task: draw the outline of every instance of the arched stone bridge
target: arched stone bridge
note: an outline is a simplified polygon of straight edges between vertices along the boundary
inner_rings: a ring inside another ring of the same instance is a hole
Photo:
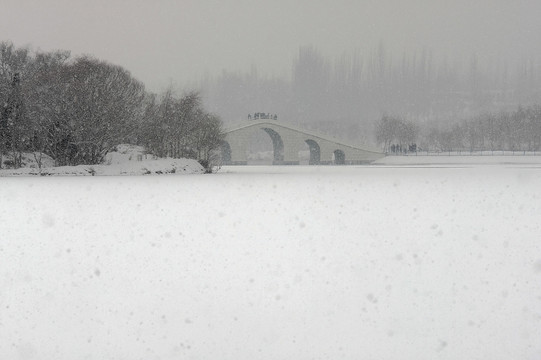
[[[273,164],[280,165],[294,165],[299,164],[299,152],[305,150],[307,144],[310,152],[309,164],[364,164],[372,162],[385,156],[383,153],[347,145],[322,135],[318,135],[272,120],[263,120],[259,121],[252,121],[243,125],[227,130],[222,149],[223,164],[236,165],[245,165],[248,161],[247,154],[248,146],[257,131],[265,131],[272,139],[274,156]]]

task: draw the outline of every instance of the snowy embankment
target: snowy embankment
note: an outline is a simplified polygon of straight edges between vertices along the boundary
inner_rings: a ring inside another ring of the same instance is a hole
[[[106,175],[129,175],[174,174],[197,174],[204,173],[205,169],[196,160],[190,159],[185,159],[157,158],[144,152],[144,148],[139,146],[123,144],[117,146],[115,151],[109,152],[105,157],[103,164],[97,165],[85,165],[54,167],[54,160],[45,155],[41,155],[43,163],[40,169],[37,165],[36,157],[31,154],[24,154],[23,161],[24,167],[17,169],[6,169],[0,170],[0,176],[83,176]]]
[[[42,169],[32,168],[25,168],[4,170],[0,170],[0,176],[70,176],[119,175],[139,175],[162,174],[186,174],[203,173],[204,169],[196,160],[190,159],[158,159],[154,160],[137,161],[126,163],[111,165],[86,165],[40,168]]]
[[[414,166],[418,165],[423,166],[466,166],[489,165],[503,165],[520,166],[524,165],[541,166],[541,156],[538,152],[537,155],[463,155],[456,154],[452,155],[417,155],[413,154],[401,156],[389,156],[379,159],[372,163],[374,165],[402,166]]]
[[[514,167],[424,168],[362,166],[360,167],[265,167],[253,168],[227,167],[214,176],[154,177],[0,178],[0,359],[70,360],[75,359],[299,359],[532,360],[541,358],[541,221],[541,173],[539,169]]]

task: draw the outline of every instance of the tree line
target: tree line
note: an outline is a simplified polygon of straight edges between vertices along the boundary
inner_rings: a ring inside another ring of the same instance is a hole
[[[87,164],[99,164],[114,146],[123,143],[144,145],[149,152],[161,157],[186,157],[196,159],[209,168],[216,162],[216,153],[223,139],[223,126],[220,118],[204,109],[200,94],[193,91],[178,97],[171,88],[158,95],[145,90],[145,86],[122,67],[89,56],[71,57],[69,51],[33,52],[27,48],[17,48],[10,42],[0,42],[0,157],[9,153],[12,163],[8,166],[21,167],[22,153],[33,152],[39,164],[41,153],[53,157],[56,166]]]
[[[455,119],[471,118],[480,113],[507,111],[513,111],[519,104],[534,105],[541,97],[541,63],[536,57],[525,57],[519,60],[508,60],[502,57],[484,58],[475,55],[458,57],[435,53],[429,49],[411,50],[396,52],[388,50],[382,42],[365,51],[357,50],[346,51],[341,54],[325,55],[313,46],[301,46],[292,61],[291,76],[261,76],[255,66],[248,72],[236,72],[224,71],[216,76],[206,76],[198,85],[206,94],[206,102],[210,109],[225,116],[229,120],[240,120],[255,111],[266,111],[279,114],[280,119],[305,127],[325,132],[353,143],[373,143],[374,124],[384,114],[401,114],[405,118],[438,125],[453,123]]]
[[[529,152],[541,150],[541,105],[533,105],[529,106],[520,106],[511,111],[485,112],[464,120],[441,126],[426,123],[422,126],[411,121],[407,121],[403,117],[383,115],[376,125],[376,139],[386,153],[393,152],[390,146],[397,145],[402,149],[409,149],[409,145],[416,144],[416,150],[437,151],[441,152],[456,151],[476,152],[481,151],[516,151]]]

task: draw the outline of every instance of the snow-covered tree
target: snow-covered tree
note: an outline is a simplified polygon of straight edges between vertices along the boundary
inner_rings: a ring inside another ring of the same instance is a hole
[[[25,124],[24,109],[24,101],[23,94],[21,90],[21,83],[25,77],[29,58],[27,48],[17,49],[10,43],[1,41],[0,46],[0,168],[2,167],[3,161],[2,156],[8,152],[12,155],[13,161],[11,165],[16,167],[20,166],[21,153],[24,146],[23,141],[29,140],[25,138],[27,124]]]
[[[208,164],[212,164],[213,152],[219,148],[223,138],[223,127],[221,119],[216,115],[209,113],[202,107],[200,95],[196,92],[190,92],[179,98],[171,88],[165,91],[158,100],[153,96],[146,104],[142,134],[140,138],[143,144],[152,152],[160,157],[187,158],[193,158]]]
[[[68,108],[69,125],[72,137],[71,142],[75,147],[74,162],[81,164],[96,164],[101,162],[106,153],[114,146],[121,143],[135,131],[136,121],[142,114],[142,105],[145,94],[144,85],[132,77],[129,72],[118,66],[86,56],[77,59],[66,68],[68,76],[66,87],[66,97]]]

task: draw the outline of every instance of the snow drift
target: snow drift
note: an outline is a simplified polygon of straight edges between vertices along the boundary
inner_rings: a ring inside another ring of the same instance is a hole
[[[158,158],[151,154],[146,153],[144,147],[126,144],[122,144],[115,147],[115,149],[107,154],[104,159],[103,164],[97,165],[85,165],[54,167],[54,160],[43,154],[44,163],[40,169],[31,154],[24,154],[25,167],[17,169],[8,169],[0,170],[0,176],[66,176],[70,175],[77,176],[111,175],[148,175],[171,174],[197,174],[204,173],[205,169],[196,160],[190,159],[186,159]]]

